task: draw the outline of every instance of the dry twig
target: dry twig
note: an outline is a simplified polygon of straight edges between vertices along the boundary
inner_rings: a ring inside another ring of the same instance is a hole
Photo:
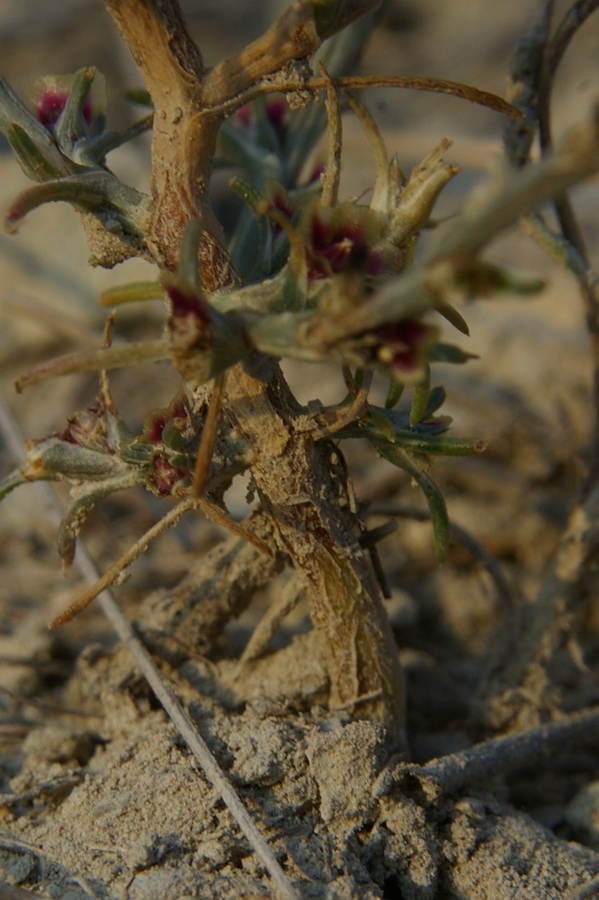
[[[393,769],[386,770],[380,777],[376,791],[378,795],[388,792],[394,781],[414,777],[418,779],[430,800],[450,795],[510,772],[556,758],[568,746],[596,743],[599,736],[599,708],[594,708],[584,712],[575,714],[559,722],[533,728],[517,734],[511,734],[487,741],[460,752],[435,759],[422,766],[400,764]]]

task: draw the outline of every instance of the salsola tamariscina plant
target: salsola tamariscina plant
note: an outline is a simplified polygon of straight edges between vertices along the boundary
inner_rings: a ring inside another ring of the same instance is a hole
[[[69,372],[101,370],[101,389],[95,406],[72,417],[63,433],[28,443],[26,463],[3,482],[3,491],[36,479],[65,480],[71,485],[71,499],[58,532],[59,551],[67,566],[73,557],[76,537],[91,508],[105,495],[137,484],[178,503],[56,624],[68,619],[122,572],[155,534],[195,508],[247,538],[259,553],[290,561],[303,580],[328,667],[331,704],[384,723],[397,747],[403,743],[404,688],[369,536],[363,527],[340,450],[331,439],[366,438],[380,455],[408,472],[428,500],[439,559],[446,553],[449,531],[444,501],[428,472],[431,455],[476,453],[481,443],[447,436],[448,419],[437,413],[445,394],[431,385],[431,364],[466,361],[468,353],[440,341],[436,321],[441,315],[464,333],[468,329],[454,303],[473,296],[534,289],[536,285],[480,260],[479,252],[496,233],[539,202],[599,168],[597,127],[582,128],[548,159],[507,175],[466,207],[420,264],[412,263],[414,245],[441,189],[458,170],[443,162],[444,141],[407,178],[387,152],[371,116],[352,90],[382,83],[453,93],[517,118],[518,111],[499,98],[464,85],[433,80],[360,78],[344,74],[370,29],[377,3],[370,0],[303,1],[289,7],[261,38],[208,71],[174,0],[105,0],[142,73],[153,113],[124,134],[104,132],[101,80],[93,69],[39,83],[33,109],[26,106],[0,81],[0,123],[24,170],[37,184],[15,200],[5,219],[9,231],[33,208],[46,201],[67,200],[80,212],[95,263],[109,267],[135,254],[157,264],[158,281],[108,292],[106,304],[162,295],[166,304],[165,335],[155,342],[111,346],[111,321],[102,348],[57,359],[24,373],[19,387]],[[146,410],[143,434],[131,434],[110,397],[107,370],[147,360],[170,360],[182,378],[182,388],[167,408]],[[340,201],[341,111],[346,105],[359,117],[372,143],[377,174],[369,203]],[[302,408],[286,385],[277,358],[336,362],[343,370],[349,396],[335,408]],[[147,196],[121,183],[105,164],[108,151],[153,125],[151,193]],[[233,187],[247,204],[228,243],[208,200],[210,176],[219,162],[238,168]],[[222,498],[234,476],[247,470],[261,509],[242,524],[231,521]],[[389,375],[389,393],[384,408],[368,401],[373,370]],[[322,172],[307,169],[313,144],[327,130],[327,156]],[[413,391],[409,411],[395,409],[405,384]]]

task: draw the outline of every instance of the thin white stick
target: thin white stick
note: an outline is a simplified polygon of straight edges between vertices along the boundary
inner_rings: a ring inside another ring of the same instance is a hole
[[[300,900],[299,896],[221,769],[216,759],[203,739],[197,731],[174,692],[164,679],[144,646],[135,635],[129,622],[123,614],[112,593],[105,589],[97,598],[104,613],[119,637],[128,648],[136,663],[169,717],[175,725],[192,753],[202,768],[208,780],[218,792],[244,835],[271,876],[277,895],[284,900]],[[11,452],[18,461],[23,458],[23,440],[18,425],[0,395],[0,429]],[[74,563],[90,586],[98,582],[99,574],[94,562],[84,546],[79,541]],[[57,523],[61,517],[61,505],[48,484],[38,482],[37,487],[43,491],[50,517]]]

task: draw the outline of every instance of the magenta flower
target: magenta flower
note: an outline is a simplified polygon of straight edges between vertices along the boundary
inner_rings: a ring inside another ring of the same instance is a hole
[[[162,414],[151,414],[146,419],[144,430],[144,439],[151,443],[158,443],[162,440],[162,436],[167,420],[166,415]]]
[[[66,105],[69,95],[68,91],[60,91],[48,89],[40,94],[35,111],[36,116],[43,126],[51,130],[56,124]],[[83,112],[84,116],[88,124],[91,122],[91,104],[88,97]]]
[[[163,444],[172,447],[173,437],[177,434],[179,439],[175,442],[180,445],[177,449],[181,449],[188,438],[194,434],[191,413],[185,398],[182,394],[178,394],[167,408],[154,409],[144,418],[143,441],[152,444]]]
[[[387,365],[399,376],[412,376],[419,373],[427,357],[429,348],[436,339],[438,332],[436,328],[422,321],[408,319],[404,319],[378,328],[374,333],[376,337],[380,342],[376,352],[379,360]]]
[[[167,454],[157,449],[152,455],[150,463],[150,469],[146,477],[146,485],[157,497],[175,496],[184,492],[188,486],[189,474],[188,470],[180,466],[173,465]]]
[[[208,324],[211,319],[209,306],[201,291],[183,282],[164,278],[163,286],[171,302],[173,318],[178,319],[192,318],[204,324]]]
[[[196,435],[190,411],[184,395],[179,394],[168,407],[153,410],[145,417],[142,442],[153,446],[146,475],[146,485],[156,496],[163,497],[180,494],[188,487],[193,456],[189,451],[195,446]]]
[[[374,276],[382,274],[383,264],[381,257],[369,244],[364,225],[358,221],[343,222],[331,228],[316,214],[312,218],[311,245],[308,250],[308,275],[311,280],[317,280],[349,270],[355,270]]]
[[[267,99],[265,107],[266,117],[278,135],[282,135],[285,127],[285,119],[289,108],[286,100],[282,97],[275,97]],[[246,104],[235,111],[235,119],[243,130],[249,130],[254,123],[255,119],[252,104]]]
[[[247,103],[235,111],[234,117],[240,126],[245,130],[250,127],[252,119],[251,108],[251,104]]]
[[[31,88],[31,100],[35,114],[40,123],[49,130],[54,131],[70,97],[76,75],[63,75],[61,76],[48,76],[38,79]],[[102,129],[106,104],[104,80],[100,73],[92,69],[82,70],[93,83],[87,88],[89,92],[83,104],[81,112],[90,133],[99,133]]]
[[[307,185],[311,185],[321,181],[322,176],[326,170],[326,167],[324,163],[320,162],[315,165],[314,166],[307,177],[305,183]]]
[[[266,114],[268,119],[278,133],[282,132],[285,124],[284,121],[289,109],[287,102],[283,97],[275,97],[267,99],[266,106]]]
[[[358,207],[352,204],[341,204],[333,209],[310,203],[304,212],[299,227],[301,238],[304,242],[308,277],[312,281],[321,280],[343,272],[354,271],[373,277],[381,275],[385,267],[383,255],[376,247],[382,239],[381,223],[377,215],[365,207]]]

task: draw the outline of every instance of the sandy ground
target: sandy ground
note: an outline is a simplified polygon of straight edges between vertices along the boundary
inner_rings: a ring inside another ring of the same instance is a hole
[[[283,622],[265,654],[247,665],[237,660],[259,618],[288,586],[289,576],[263,572],[255,596],[241,590],[225,627],[220,619],[234,578],[227,562],[237,543],[208,522],[192,520],[162,537],[135,567],[118,595],[302,898],[368,898],[534,900],[599,896],[576,891],[599,876],[599,755],[586,741],[504,776],[488,774],[457,791],[428,796],[420,783],[397,779],[382,790],[379,777],[389,762],[381,727],[325,710],[326,676],[319,647],[301,602]],[[75,570],[62,580],[52,530],[36,489],[27,486],[4,501],[0,519],[0,770],[3,781],[0,832],[1,898],[12,884],[37,895],[75,900],[170,900],[275,896],[267,875],[97,608],[55,633],[45,625],[82,590]],[[436,381],[446,386],[455,433],[485,439],[489,450],[477,459],[439,461],[433,473],[446,492],[451,517],[496,557],[510,587],[508,599],[458,535],[442,568],[435,563],[429,524],[405,518],[379,548],[392,592],[389,611],[408,678],[409,732],[413,763],[421,764],[494,734],[491,710],[480,706],[502,644],[510,597],[534,598],[544,579],[583,477],[590,412],[590,372],[581,306],[575,283],[522,235],[513,231],[492,244],[489,257],[544,277],[548,286],[534,299],[477,304],[466,311],[472,335],[463,346],[481,357],[462,368],[439,367]],[[0,236],[0,351],[5,397],[29,438],[63,428],[65,417],[93,400],[97,380],[88,375],[48,382],[16,397],[11,382],[32,361],[98,341],[103,317],[95,298],[106,287],[151,275],[144,263],[129,262],[113,273],[89,269],[76,214],[57,205],[33,212],[17,237]],[[439,75],[503,93],[511,46],[537,9],[533,0],[492,9],[486,0],[392,4],[388,20],[363,59],[364,70]],[[115,124],[131,115],[118,88],[139,82],[99,2],[64,0],[41,10],[36,0],[5,0],[0,11],[0,70],[21,92],[32,77],[94,63],[107,75]],[[445,97],[380,91],[371,104],[404,168],[414,165],[444,135],[455,141],[449,157],[464,169],[442,198],[441,214],[450,213],[500,158],[501,122],[496,115]],[[594,558],[579,585],[570,635],[552,663],[552,699],[540,717],[548,722],[598,703],[597,581]],[[281,4],[186,3],[194,31],[212,62],[260,32]],[[105,502],[83,535],[100,568],[109,565],[162,511],[157,501],[133,491]],[[556,92],[554,123],[558,133],[583,116],[596,95],[597,21],[591,19],[566,58]],[[358,495],[376,502],[423,506],[406,477],[357,447],[347,450]],[[147,408],[167,404],[176,385],[166,370],[144,366],[111,379],[122,416],[138,426]],[[301,399],[340,400],[339,378],[328,370],[292,365],[288,374]],[[348,123],[347,193],[371,176],[368,147],[355,124]],[[597,181],[574,193],[594,263],[598,264]],[[160,307],[120,314],[120,333],[132,339],[155,336],[160,329]],[[147,144],[119,153],[115,166],[123,180],[143,186],[147,175]],[[27,182],[6,149],[0,156],[0,208]],[[242,514],[245,493],[242,486],[229,499],[232,512]],[[2,448],[2,472],[13,466],[8,449]]]

